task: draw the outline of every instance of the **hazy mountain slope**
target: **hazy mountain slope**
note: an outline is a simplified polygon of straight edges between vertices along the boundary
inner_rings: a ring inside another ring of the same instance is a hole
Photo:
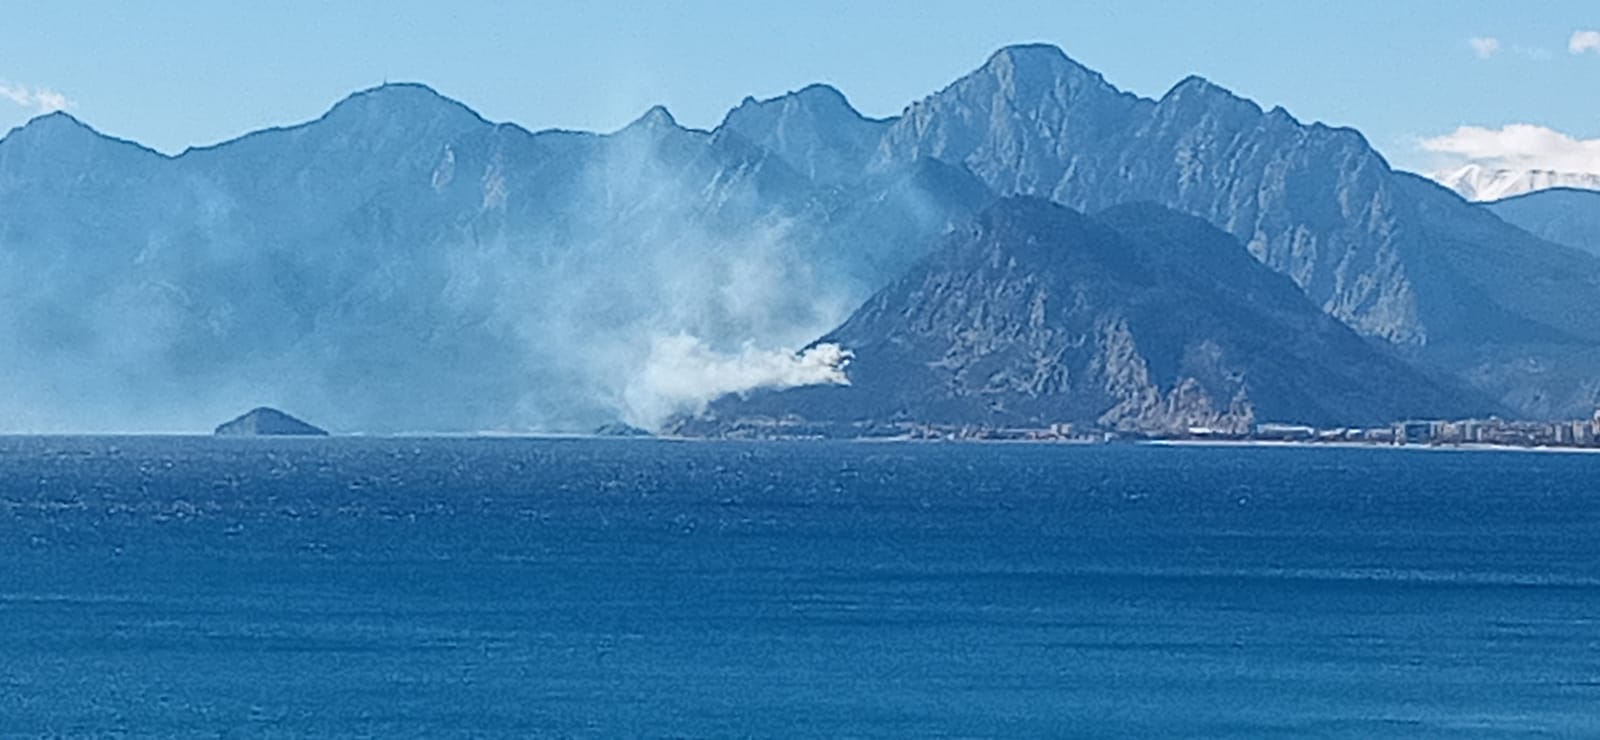
[[[12,429],[205,429],[252,402],[288,405],[340,430],[586,429],[621,415],[642,424],[695,400],[691,389],[715,379],[680,378],[667,389],[638,385],[664,346],[715,353],[798,346],[843,318],[857,303],[919,256],[930,239],[989,197],[967,174],[935,163],[910,163],[843,188],[819,185],[739,134],[684,130],[659,108],[614,135],[540,131],[487,123],[468,109],[418,85],[391,85],[353,95],[316,121],[170,157],[107,139],[63,115],[39,119],[0,141],[0,338],[21,350],[0,359],[0,411]]]
[[[1555,188],[1506,198],[1483,204],[1488,209],[1503,220],[1546,240],[1572,247],[1600,256],[1600,191],[1568,188]]]
[[[1539,170],[1496,169],[1474,164],[1444,172],[1435,173],[1430,177],[1470,201],[1491,202],[1529,193],[1558,188],[1600,191],[1600,175]]]
[[[1399,418],[1488,412],[1492,405],[1425,376],[1310,304],[1291,282],[1256,262],[1233,239],[1201,221],[1149,204],[1121,206],[1092,219],[1041,199],[1015,198],[1002,201],[950,236],[931,256],[868,301],[846,323],[819,341],[837,343],[855,353],[848,387],[812,387],[721,400],[701,419],[685,422],[682,432],[704,434],[737,433],[761,418],[803,420],[800,425],[904,422],[1040,426],[1063,421],[1133,431],[1168,433],[1196,426],[1242,429],[1257,419],[1324,424],[1382,424]]]

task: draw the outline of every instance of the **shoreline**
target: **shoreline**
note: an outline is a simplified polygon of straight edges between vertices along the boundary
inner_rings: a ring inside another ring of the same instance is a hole
[[[1148,446],[1200,447],[1318,448],[1404,450],[1442,452],[1510,452],[1600,454],[1600,447],[1506,445],[1483,443],[1433,444],[1411,444],[1403,445],[1355,442],[1310,442],[1267,440],[1210,440],[1172,439],[1168,440],[1141,440],[1133,443]]]
[[[1195,448],[1325,449],[1407,450],[1430,452],[1502,452],[1600,454],[1600,447],[1503,445],[1483,443],[1411,444],[1402,445],[1345,441],[1303,441],[1235,439],[1116,439],[1108,440],[1078,439],[934,438],[899,436],[863,437],[760,437],[738,438],[662,435],[616,436],[569,433],[517,433],[495,432],[370,434],[355,433],[320,436],[262,435],[232,437],[201,433],[0,433],[0,439],[139,439],[288,440],[313,443],[330,440],[411,440],[634,441],[691,443],[700,442],[722,442],[746,444],[795,443],[1018,445],[1067,447],[1076,448],[1116,446]]]

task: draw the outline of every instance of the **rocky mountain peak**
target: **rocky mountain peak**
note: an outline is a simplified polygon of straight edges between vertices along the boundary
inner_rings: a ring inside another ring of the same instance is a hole
[[[621,130],[624,132],[633,131],[657,131],[669,129],[682,129],[675,118],[664,105],[655,105],[650,108],[638,118],[631,122]]]
[[[991,73],[1017,72],[1035,74],[1079,74],[1099,78],[1100,74],[1071,58],[1060,47],[1045,43],[1026,43],[1002,47],[989,57],[979,71]]]
[[[0,141],[17,145],[25,142],[30,145],[69,146],[91,140],[103,140],[108,138],[65,111],[57,111],[35,117],[7,133]]]
[[[968,77],[989,78],[997,87],[997,91],[1012,100],[1021,101],[1037,100],[1042,95],[1067,100],[1097,93],[1114,93],[1115,89],[1097,72],[1075,61],[1058,47],[1046,44],[1029,44],[1005,47],[998,51],[978,70]]]
[[[776,154],[794,169],[817,181],[834,182],[859,176],[889,123],[863,117],[836,88],[823,84],[815,84],[764,101],[748,98],[727,115],[717,131],[734,133]]]
[[[114,164],[131,163],[164,159],[163,155],[135,143],[104,135],[68,113],[59,111],[36,117],[7,133],[0,141],[0,183],[19,176],[22,171],[35,170],[33,177],[37,182],[64,180],[71,181],[80,176],[84,178],[80,183],[119,177],[122,169]]]
[[[743,132],[753,127],[765,125],[770,126],[772,119],[791,119],[802,116],[818,121],[833,123],[846,123],[866,119],[849,102],[843,93],[830,85],[818,83],[782,95],[766,99],[747,97],[735,108],[727,114],[719,128],[727,128]]]
[[[326,116],[327,120],[366,120],[377,119],[422,121],[444,119],[466,120],[483,122],[483,118],[466,105],[442,94],[425,84],[409,82],[388,83],[351,94],[334,105]]]
[[[1199,101],[1213,104],[1224,103],[1236,103],[1240,102],[1254,104],[1229,90],[1203,77],[1191,74],[1172,86],[1161,99],[1162,103],[1183,100]]]

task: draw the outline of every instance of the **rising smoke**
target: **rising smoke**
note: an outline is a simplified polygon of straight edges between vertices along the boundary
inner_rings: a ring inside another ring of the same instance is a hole
[[[675,414],[703,412],[710,401],[727,394],[740,394],[759,389],[777,390],[812,385],[849,385],[845,370],[853,354],[836,344],[822,343],[799,352],[758,348],[749,344],[737,353],[718,353],[693,336],[678,335],[656,339],[642,369],[630,380],[623,395],[625,420],[634,425],[655,429]]]
[[[468,132],[429,141],[398,125],[392,105],[364,119],[353,109],[303,129],[273,132],[176,159],[118,145],[85,160],[97,177],[82,180],[41,149],[40,175],[16,176],[4,202],[39,204],[7,211],[14,223],[0,251],[0,338],[11,351],[0,359],[0,431],[201,431],[253,405],[278,405],[340,432],[585,431],[615,420],[653,429],[675,414],[696,413],[719,394],[842,382],[849,349],[824,344],[799,352],[838,324],[926,243],[921,236],[895,241],[938,213],[911,194],[897,204],[868,206],[876,216],[898,208],[910,231],[859,233],[815,184],[760,153],[655,119],[608,136],[487,127],[474,117],[459,124]]]

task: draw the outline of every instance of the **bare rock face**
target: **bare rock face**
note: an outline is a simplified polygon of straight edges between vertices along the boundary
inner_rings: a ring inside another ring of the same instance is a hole
[[[1321,424],[1385,424],[1397,418],[1482,413],[1493,405],[1427,376],[1313,306],[1291,281],[1253,260],[1237,241],[1200,220],[1149,204],[1118,207],[1092,218],[1036,198],[1009,198],[996,204],[950,237],[925,261],[872,298],[843,325],[819,341],[837,343],[855,352],[848,387],[795,389],[720,401],[704,418],[684,423],[679,432],[716,434],[758,419],[829,423],[861,430],[900,422],[1032,428],[1064,423],[1136,434],[1178,434],[1197,427],[1238,432],[1256,421],[1293,421]]]
[[[218,436],[328,436],[328,432],[278,410],[266,407],[259,407],[217,427],[214,433]]]

